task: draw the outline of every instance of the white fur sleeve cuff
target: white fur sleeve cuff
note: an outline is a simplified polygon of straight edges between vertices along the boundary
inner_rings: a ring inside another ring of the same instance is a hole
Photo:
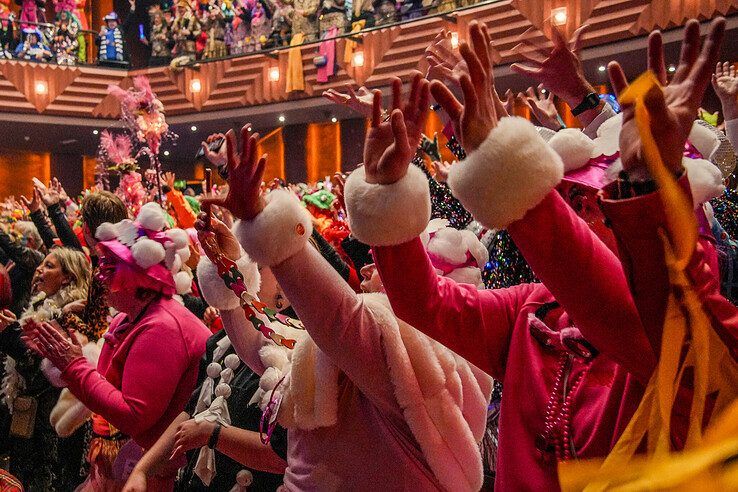
[[[470,153],[465,160],[451,167],[448,180],[452,193],[477,220],[489,228],[503,228],[524,216],[527,211],[535,207],[563,178],[563,164],[561,159],[541,137],[531,123],[521,117],[504,117],[477,150]]]
[[[431,207],[428,181],[423,172],[414,165],[410,165],[406,175],[395,183],[388,185],[372,184],[366,183],[364,168],[360,167],[351,173],[345,184],[345,198],[349,223],[352,234],[360,241],[372,246],[391,246],[406,242],[420,235],[425,229],[430,219]]]
[[[210,306],[223,311],[227,311],[236,309],[240,307],[240,300],[236,294],[226,286],[223,280],[219,275],[215,264],[203,254],[197,268],[197,276],[203,297]],[[240,259],[236,262],[237,267],[244,277],[244,279],[248,292],[255,296],[258,291],[260,283],[260,278],[257,265],[244,253]]]
[[[269,193],[266,197],[267,205],[263,211],[251,221],[238,221],[235,225],[233,231],[236,237],[246,251],[259,265],[271,267],[280,263],[292,256],[302,249],[312,233],[312,223],[310,215],[302,206],[296,196],[286,190],[276,190]]]

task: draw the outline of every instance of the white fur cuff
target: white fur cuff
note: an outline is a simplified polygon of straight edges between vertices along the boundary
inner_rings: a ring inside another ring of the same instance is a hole
[[[217,268],[213,262],[203,254],[197,268],[197,275],[201,292],[204,298],[209,305],[217,309],[224,311],[234,310],[240,307],[240,300],[233,291],[226,286],[223,280],[218,274]],[[236,262],[237,267],[244,277],[245,284],[247,289],[250,294],[254,295],[258,292],[260,284],[260,277],[257,265],[244,253],[240,259]]]
[[[451,167],[448,180],[452,193],[477,220],[489,228],[503,228],[524,216],[526,212],[536,206],[563,178],[563,164],[561,159],[541,137],[531,123],[521,117],[506,117],[501,120],[478,149],[470,153],[465,160]]]
[[[345,198],[350,228],[353,236],[366,244],[376,246],[391,246],[406,242],[420,235],[425,229],[430,219],[431,206],[428,181],[422,171],[413,165],[409,166],[406,176],[391,185],[370,184],[365,181],[365,172],[363,166],[352,172],[345,184]]]
[[[239,241],[248,254],[259,264],[263,266],[273,266],[282,262],[295,254],[302,249],[312,233],[312,223],[310,215],[301,205],[297,197],[285,190],[274,190],[266,196],[267,205],[264,210],[251,221],[238,221],[235,225],[233,231]]]

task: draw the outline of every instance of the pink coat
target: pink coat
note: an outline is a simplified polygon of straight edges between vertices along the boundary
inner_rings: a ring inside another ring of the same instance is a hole
[[[177,301],[170,299],[164,299],[154,302],[135,326],[128,325],[126,315],[120,314],[112,322],[96,368],[83,358],[76,359],[61,373],[72,393],[93,412],[99,414],[145,449],[153,445],[172,421],[184,408],[196,384],[200,359],[204,351],[210,332],[196,317]]]
[[[543,284],[524,284],[507,289],[479,291],[436,275],[418,239],[392,247],[375,247],[373,251],[386,290],[396,314],[500,380],[505,386],[500,422],[500,436],[496,486],[501,490],[558,490],[555,458],[535,446],[544,432],[545,413],[559,363],[559,354],[546,348],[531,335],[529,316],[544,304],[557,300],[564,309],[551,311],[543,320],[554,332],[575,325],[600,354],[590,362],[573,358],[570,381],[583,371],[588,371],[572,397],[571,435],[577,457],[605,456],[609,452],[637,407],[656,361],[654,348],[663,324],[663,295],[667,290],[664,262],[656,252],[662,249],[656,230],[663,222],[658,197],[651,195],[630,200],[608,201],[604,209],[612,223],[623,253],[619,260],[553,190],[521,220],[512,223],[508,230]],[[735,309],[719,297],[716,272],[709,270],[715,253],[708,240],[702,238],[693,264],[694,280],[710,303],[708,307],[722,312],[724,320],[736,327]],[[678,401],[673,431],[678,441],[686,426],[686,415],[680,415]],[[688,396],[688,391],[677,398],[683,403]]]

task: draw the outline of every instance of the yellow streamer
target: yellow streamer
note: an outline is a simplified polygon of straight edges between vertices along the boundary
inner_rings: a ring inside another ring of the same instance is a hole
[[[650,71],[636,80],[620,97],[621,103],[634,105],[636,122],[643,148],[643,155],[650,173],[658,186],[658,193],[664,206],[667,231],[661,231],[671,290],[668,300],[658,364],[647,386],[643,399],[620,439],[606,459],[559,463],[560,484],[564,491],[639,490],[659,490],[721,488],[738,488],[738,464],[723,465],[724,461],[738,452],[738,368],[714,330],[685,272],[696,246],[698,236],[696,219],[691,202],[664,164],[651,131],[651,118],[644,102],[647,97],[661,97],[653,91],[661,91],[657,79]],[[671,452],[671,416],[674,400],[687,367],[693,367],[694,391],[686,443],[683,453]],[[712,415],[714,424],[709,425],[703,437],[702,425],[707,397],[715,392],[719,394]],[[635,456],[637,449],[646,438],[647,455]],[[685,359],[679,359],[687,342]]]

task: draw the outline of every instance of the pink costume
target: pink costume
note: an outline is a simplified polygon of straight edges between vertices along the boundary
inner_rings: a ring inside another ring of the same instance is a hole
[[[478,443],[484,432],[491,379],[462,359],[395,318],[383,294],[356,295],[314,248],[306,245],[311,227],[309,215],[287,191],[270,192],[267,207],[254,221],[237,223],[234,231],[246,250],[261,264],[272,265],[272,270],[308,331],[284,334],[298,339],[291,357],[291,371],[277,362],[278,350],[247,322],[235,296],[223,288],[212,263],[203,256],[197,273],[206,300],[219,303],[225,327],[240,357],[260,374],[264,398],[269,401],[274,382],[286,377],[276,388],[290,387],[283,396],[278,419],[289,429],[288,465],[283,482],[287,490],[478,490],[483,480]],[[238,265],[247,278],[255,278],[255,267],[244,254]],[[315,378],[304,378],[307,372],[315,372]]]
[[[557,456],[584,458],[607,455],[640,402],[644,387],[655,365],[659,334],[663,326],[663,300],[667,285],[660,241],[655,231],[659,221],[658,199],[651,196],[608,203],[605,209],[623,250],[622,263],[553,190],[564,174],[560,158],[538,137],[532,125],[518,118],[504,118],[479,149],[453,168],[449,181],[453,192],[484,225],[506,228],[543,284],[525,284],[506,289],[480,291],[437,276],[417,237],[429,213],[427,182],[412,166],[406,177],[391,186],[367,185],[361,168],[346,181],[346,199],[352,232],[358,239],[373,245],[373,254],[395,314],[503,382],[505,389],[501,412],[496,488],[503,490],[558,490]],[[718,298],[717,273],[709,271],[711,244],[702,238],[699,251],[708,253],[707,264],[698,253],[694,280],[717,311],[735,313],[726,300]],[[678,397],[673,428],[677,441],[683,438],[689,412],[679,412],[689,395],[687,390]]]

